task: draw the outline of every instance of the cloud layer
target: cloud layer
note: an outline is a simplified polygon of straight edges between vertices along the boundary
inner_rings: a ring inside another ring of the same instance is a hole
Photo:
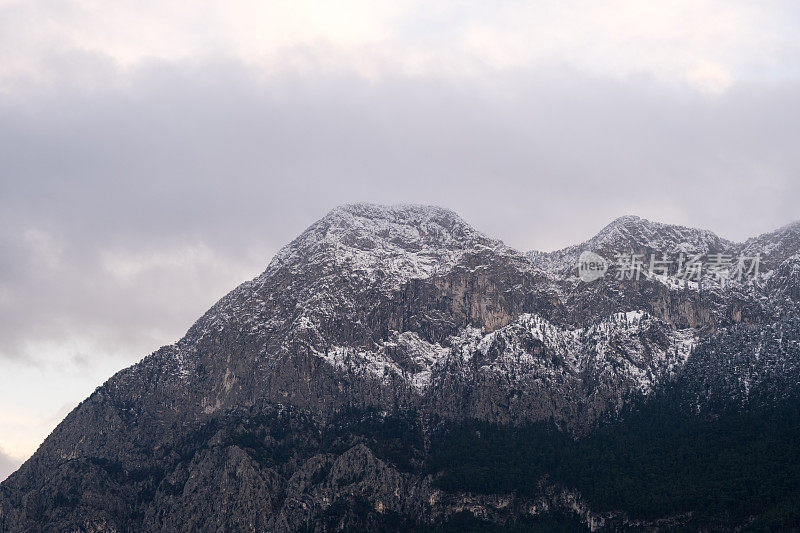
[[[304,0],[278,2],[210,0],[199,10],[183,0],[147,0],[135,3],[103,2],[91,0],[4,0],[1,4],[0,34],[5,45],[0,51],[4,67],[0,85],[9,88],[20,82],[41,82],[60,77],[67,70],[72,77],[92,85],[97,82],[97,67],[81,70],[63,64],[82,54],[103,55],[96,63],[109,62],[127,69],[148,60],[193,61],[199,57],[220,56],[237,58],[269,75],[271,70],[288,64],[300,70],[352,68],[367,76],[380,76],[388,70],[409,76],[445,72],[451,75],[481,74],[487,69],[565,66],[603,75],[623,76],[645,74],[663,81],[682,82],[713,92],[724,90],[737,80],[750,75],[781,76],[798,59],[798,9],[790,0],[761,2],[705,0],[676,0],[648,3],[614,0],[600,3],[589,0],[523,2],[517,1],[484,2],[447,0],[442,2],[349,0],[333,3]]]

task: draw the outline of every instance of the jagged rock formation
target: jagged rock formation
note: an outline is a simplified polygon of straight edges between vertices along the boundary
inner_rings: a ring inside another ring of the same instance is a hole
[[[694,413],[715,414],[753,403],[768,407],[796,398],[800,385],[797,304],[800,299],[800,223],[737,245],[706,232],[623,216],[585,243],[556,252],[523,254],[479,233],[450,211],[434,207],[351,205],[335,209],[277,254],[263,274],[237,288],[212,307],[182,338],[114,376],[67,416],[31,459],[0,486],[0,530],[119,531],[159,530],[328,531],[376,527],[404,530],[445,524],[467,511],[476,519],[504,525],[564,512],[591,528],[680,524],[682,513],[639,520],[622,509],[593,509],[576,488],[548,474],[529,482],[530,490],[488,494],[441,488],[439,473],[431,466],[433,436],[469,420],[512,428],[541,422],[578,441],[664,391],[679,391],[677,404]],[[576,263],[584,250],[609,258],[617,254],[762,254],[762,277],[720,284],[681,283],[673,272],[634,280],[607,278],[587,284],[577,277]]]

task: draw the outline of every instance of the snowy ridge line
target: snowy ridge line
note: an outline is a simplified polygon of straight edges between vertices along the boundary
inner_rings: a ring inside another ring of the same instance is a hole
[[[473,228],[452,211],[438,207],[409,205],[393,206],[378,206],[367,204],[351,204],[335,209],[278,252],[261,278],[267,277],[281,268],[288,268],[291,273],[313,264],[327,264],[333,268],[343,268],[371,283],[394,288],[409,280],[429,277],[451,270],[465,254],[488,250],[522,256],[499,241],[489,238]]]
[[[511,375],[516,382],[535,376],[546,377],[563,370],[549,362],[553,355],[559,357],[569,372],[576,375],[588,372],[609,372],[635,382],[633,388],[645,394],[661,379],[674,373],[685,363],[697,341],[697,333],[693,330],[670,330],[664,323],[640,310],[612,314],[588,327],[570,329],[559,327],[536,314],[522,314],[512,324],[488,333],[479,328],[468,327],[448,339],[448,346],[427,342],[414,332],[395,333],[390,339],[377,345],[374,350],[335,346],[323,351],[315,349],[314,353],[331,366],[386,383],[396,380],[405,381],[417,394],[424,395],[440,374],[454,371],[469,372],[470,361],[479,356],[482,363],[478,371]],[[668,346],[641,340],[640,336],[649,328],[661,326],[667,331]],[[527,349],[530,338],[541,342],[544,352],[536,354]],[[503,345],[502,353],[496,359],[489,356],[496,345]]]

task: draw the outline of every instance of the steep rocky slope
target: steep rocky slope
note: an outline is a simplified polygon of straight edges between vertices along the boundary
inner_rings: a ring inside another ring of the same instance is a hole
[[[795,224],[737,245],[705,231],[654,223],[635,217],[619,218],[589,241],[557,252],[522,254],[479,233],[449,210],[420,206],[385,207],[359,204],[336,208],[277,254],[263,274],[231,291],[194,324],[185,337],[115,375],[66,417],[30,460],[0,486],[0,530],[117,531],[162,530],[338,530],[380,526],[398,530],[450,526],[466,514],[484,524],[535,524],[539,519],[575,520],[590,528],[680,523],[684,512],[638,519],[625,508],[593,508],[581,493],[579,477],[532,471],[525,490],[445,486],[435,459],[441,436],[464,424],[479,423],[498,428],[546,427],[542,450],[554,442],[582,442],[606,425],[621,424],[631,412],[677,390],[674,404],[701,417],[758,406],[769,408],[791,401],[800,387],[797,314],[800,285],[800,224]],[[608,276],[588,284],[577,277],[576,264],[585,250],[610,258],[620,254],[762,254],[762,277],[722,283],[683,283],[674,272],[628,280]]]

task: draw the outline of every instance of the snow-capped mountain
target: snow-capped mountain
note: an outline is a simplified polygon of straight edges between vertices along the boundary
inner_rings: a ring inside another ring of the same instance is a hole
[[[205,529],[295,531],[303,528],[318,531],[385,525],[388,518],[413,529],[447,522],[464,510],[489,523],[534,519],[556,510],[574,514],[586,527],[658,523],[637,521],[624,509],[593,509],[568,476],[556,481],[553,473],[531,480],[525,491],[484,493],[442,487],[431,447],[436,433],[473,421],[506,429],[544,423],[579,443],[594,437],[599,427],[626,419],[627,413],[670,392],[685,411],[710,416],[753,402],[768,408],[795,397],[800,387],[797,311],[800,294],[800,223],[737,245],[706,231],[655,223],[634,216],[617,219],[588,241],[553,253],[521,253],[479,233],[452,212],[438,207],[356,205],[338,207],[281,250],[260,276],[237,287],[202,316],[179,342],[162,348],[108,380],[66,418],[25,465],[0,486],[0,530],[124,531]],[[610,276],[588,283],[577,277],[577,264],[584,251],[608,258],[623,254],[762,255],[761,277],[722,284],[680,283],[674,271],[632,280]],[[663,519],[679,521],[683,508]]]
[[[659,258],[664,254],[704,255],[729,251],[734,248],[734,244],[708,231],[648,221],[639,217],[630,215],[618,218],[606,226],[596,235],[587,241],[552,253],[545,253],[534,251],[528,252],[528,257],[538,266],[548,271],[563,274],[574,269],[582,252],[587,251],[595,252],[607,258],[611,258],[618,254],[641,254],[645,259],[654,254]]]

